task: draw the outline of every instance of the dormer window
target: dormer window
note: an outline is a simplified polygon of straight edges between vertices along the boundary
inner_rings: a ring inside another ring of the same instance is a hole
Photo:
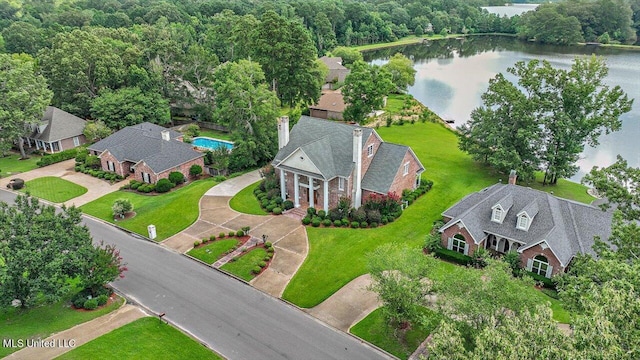
[[[372,144],[367,147],[367,156],[369,157],[373,156],[374,152],[374,145]]]
[[[502,221],[502,209],[499,207],[497,207],[493,209],[492,221],[501,223]]]
[[[521,230],[527,231],[529,227],[529,219],[527,215],[525,214],[523,214],[519,216],[518,215],[517,228]]]

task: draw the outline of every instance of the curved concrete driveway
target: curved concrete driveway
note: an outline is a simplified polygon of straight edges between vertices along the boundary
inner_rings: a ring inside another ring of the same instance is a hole
[[[285,216],[259,215],[252,215],[240,213],[229,207],[229,200],[240,191],[261,179],[257,170],[238,177],[226,180],[207,191],[200,201],[200,212],[198,220],[188,228],[162,242],[163,245],[183,253],[192,249],[194,241],[200,240],[223,232],[236,231],[245,226],[251,226],[250,235],[259,238],[264,234],[268,236],[268,240],[274,245],[275,255],[266,271],[251,281],[253,286],[273,296],[280,297],[288,283],[299,268],[306,257],[308,252],[308,244],[306,231],[299,221]]]

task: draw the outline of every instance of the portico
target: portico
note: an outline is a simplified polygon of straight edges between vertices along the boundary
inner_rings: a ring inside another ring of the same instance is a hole
[[[310,174],[305,174],[298,171],[289,171],[280,168],[280,181],[281,197],[284,199],[291,199],[294,203],[294,207],[308,207],[321,208],[325,211],[329,211],[329,185],[330,181],[326,180],[320,176],[314,176]]]
[[[493,250],[500,253],[506,253],[510,251],[517,251],[518,249],[523,243],[518,241],[497,235],[493,234],[488,234],[487,239],[485,243],[485,248],[488,249]]]

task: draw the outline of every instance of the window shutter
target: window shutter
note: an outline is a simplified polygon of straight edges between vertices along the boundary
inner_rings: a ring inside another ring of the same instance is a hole
[[[549,265],[547,268],[546,274],[544,275],[548,278],[551,278],[553,267],[554,266]]]
[[[452,250],[453,245],[453,241],[452,238],[449,237],[448,239],[447,248],[448,250]]]
[[[527,259],[527,263],[526,270],[528,271],[532,271],[533,260],[531,259]]]
[[[465,244],[464,249],[464,255],[468,255],[469,245],[467,244]]]

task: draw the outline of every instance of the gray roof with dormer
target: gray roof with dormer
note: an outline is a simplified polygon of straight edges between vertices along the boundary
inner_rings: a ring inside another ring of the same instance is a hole
[[[108,151],[120,162],[127,161],[135,163],[143,161],[157,174],[203,156],[200,152],[193,150],[192,146],[176,139],[182,136],[181,133],[147,122],[127,127],[88,147],[89,150],[101,152]],[[169,130],[170,140],[162,140],[162,131]]]
[[[84,119],[52,106],[48,106],[41,120],[40,125],[47,125],[40,133],[34,131],[29,137],[47,142],[53,142],[70,138],[82,135],[86,122]]]
[[[355,165],[353,159],[353,130],[357,128],[362,129],[362,152],[369,136],[377,136],[374,129],[306,116],[302,116],[291,130],[288,144],[278,151],[272,163],[276,167],[299,173],[329,180],[338,176],[348,178],[352,173]],[[363,175],[362,188],[380,193],[386,194],[389,189],[407,151],[411,151],[409,147],[390,143],[383,142],[376,152],[367,172]],[[300,169],[290,168],[282,163],[293,154],[301,149],[318,170],[318,173],[312,173]],[[416,157],[419,167],[425,169]]]
[[[470,194],[444,212],[442,215],[452,219],[440,229],[441,231],[461,221],[476,243],[483,240],[489,233],[524,243],[518,250],[522,251],[543,241],[547,243],[562,264],[566,266],[574,255],[580,253],[595,254],[592,248],[596,235],[605,241],[611,235],[612,211],[605,212],[596,207],[556,197],[545,192],[521,186],[508,184],[496,184],[480,191]],[[502,223],[492,222],[492,207],[509,195],[514,201]],[[518,214],[525,210],[530,217],[535,216],[527,231],[516,228]]]

